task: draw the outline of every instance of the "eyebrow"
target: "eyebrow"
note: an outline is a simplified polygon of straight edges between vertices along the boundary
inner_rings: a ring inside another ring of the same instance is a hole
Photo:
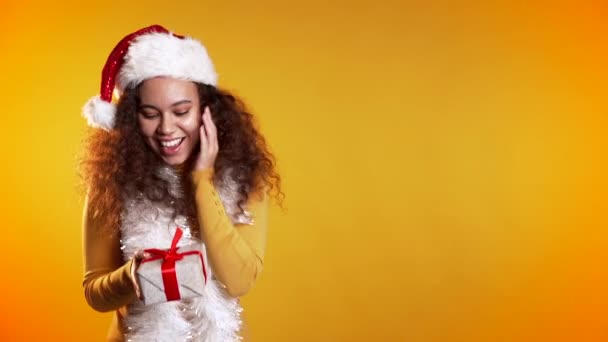
[[[170,105],[170,107],[175,107],[183,104],[192,103],[192,101],[188,100],[181,100]],[[141,109],[145,108],[149,108],[160,111],[160,109],[152,105],[148,104],[142,104],[138,107]]]

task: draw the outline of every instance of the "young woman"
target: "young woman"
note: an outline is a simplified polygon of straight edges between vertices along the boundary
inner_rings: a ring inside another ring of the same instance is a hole
[[[112,51],[102,73],[101,93],[86,104],[82,112],[92,127],[81,169],[87,189],[83,220],[85,277],[83,284],[87,303],[97,311],[116,311],[109,335],[109,341],[233,341],[240,339],[241,323],[239,297],[248,292],[262,269],[266,240],[268,200],[270,196],[281,197],[280,178],[275,169],[274,159],[254,124],[253,117],[236,97],[218,87],[214,67],[203,45],[196,40],[174,34],[157,24],[126,36]],[[178,245],[199,244],[210,267],[211,276],[202,290],[202,296],[151,305],[144,305],[136,274],[147,248],[169,249],[178,226],[185,232]],[[118,104],[112,103],[113,92]]]

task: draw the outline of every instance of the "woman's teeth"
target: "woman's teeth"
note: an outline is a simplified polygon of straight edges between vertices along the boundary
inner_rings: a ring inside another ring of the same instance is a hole
[[[176,146],[181,142],[182,138],[179,138],[175,139],[167,141],[160,141],[161,145],[168,148],[174,147]]]

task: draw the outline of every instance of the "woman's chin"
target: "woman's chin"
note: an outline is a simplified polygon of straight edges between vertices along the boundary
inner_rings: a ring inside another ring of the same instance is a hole
[[[180,165],[186,162],[188,156],[185,154],[179,153],[181,154],[168,156],[166,155],[160,154],[161,159],[163,160],[165,164],[172,166],[175,166]]]
[[[163,156],[162,158],[166,165],[175,166],[183,164],[186,160],[188,158],[169,157],[165,157]]]

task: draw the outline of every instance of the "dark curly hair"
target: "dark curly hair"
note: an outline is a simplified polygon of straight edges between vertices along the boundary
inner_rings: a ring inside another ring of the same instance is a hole
[[[81,159],[79,170],[88,199],[91,204],[93,218],[100,221],[102,227],[112,232],[117,232],[125,197],[131,197],[141,192],[151,201],[170,204],[175,208],[174,215],[183,214],[188,217],[193,227],[197,225],[193,188],[189,180],[185,183],[184,196],[177,198],[170,193],[168,181],[158,176],[154,171],[165,162],[146,144],[138,123],[139,86],[125,90],[117,105],[115,128],[110,131],[91,129],[85,139],[84,155]],[[200,99],[201,112],[209,105],[216,126],[219,149],[214,166],[214,181],[222,181],[229,171],[231,179],[237,181],[240,198],[237,204],[241,210],[251,195],[256,192],[266,192],[281,203],[284,196],[281,190],[281,178],[277,172],[274,156],[269,152],[265,140],[256,127],[254,118],[241,100],[227,91],[208,85],[196,83]],[[189,158],[184,165],[185,172],[192,170],[195,158]],[[199,147],[192,151],[192,156],[197,155]]]

